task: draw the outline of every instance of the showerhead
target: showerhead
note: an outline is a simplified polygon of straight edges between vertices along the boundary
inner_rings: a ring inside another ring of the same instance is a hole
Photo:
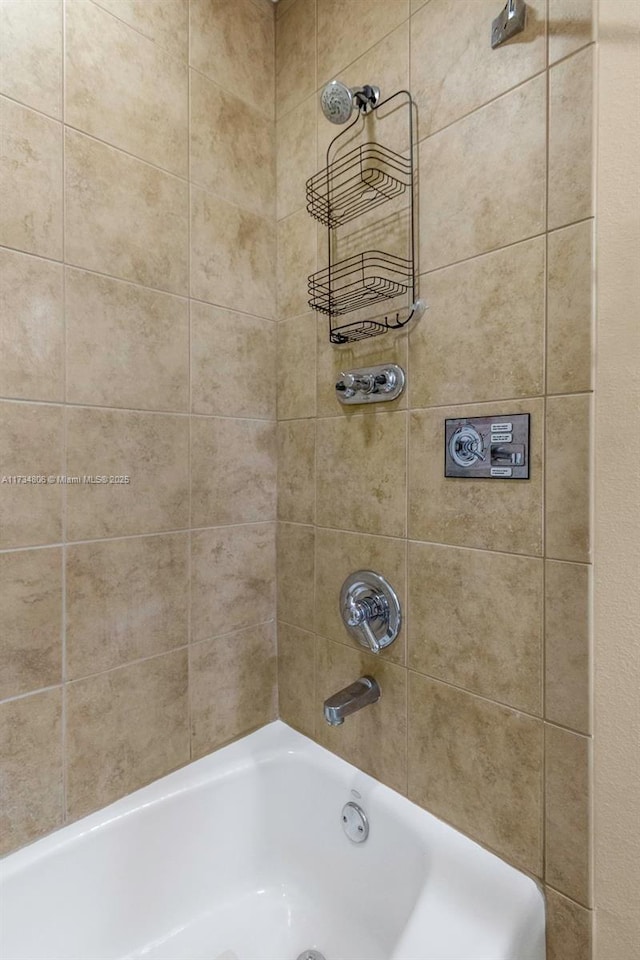
[[[374,109],[380,98],[380,90],[377,86],[366,85],[360,88],[350,88],[340,81],[334,79],[324,87],[321,96],[321,104],[324,115],[331,123],[342,124],[349,120],[355,107],[363,113],[367,113]]]

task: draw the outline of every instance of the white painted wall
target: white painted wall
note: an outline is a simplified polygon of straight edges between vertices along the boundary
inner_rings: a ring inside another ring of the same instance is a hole
[[[595,462],[594,716],[595,720],[594,809],[595,960],[636,960],[640,954],[640,459],[636,453],[626,465],[619,460],[625,430],[635,439],[640,429],[640,2],[636,0],[598,0],[599,51],[597,145],[597,275]]]

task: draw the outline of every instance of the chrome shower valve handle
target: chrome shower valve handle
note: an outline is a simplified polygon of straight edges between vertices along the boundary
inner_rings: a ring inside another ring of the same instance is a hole
[[[381,648],[376,635],[371,626],[371,621],[378,619],[387,625],[389,617],[388,603],[382,593],[372,597],[367,597],[361,600],[357,600],[352,596],[348,596],[349,615],[347,623],[348,627],[359,629],[365,641],[363,645],[369,647],[373,653],[379,653]]]
[[[346,404],[366,403],[390,401],[397,398],[403,391],[405,384],[405,375],[403,370],[398,364],[389,363],[342,372],[335,385],[336,396],[341,403]]]
[[[360,644],[371,652],[377,654],[397,638],[401,625],[401,612],[398,598],[394,590],[384,577],[372,571],[362,570],[352,574],[346,579],[342,587],[340,599],[341,616],[349,633],[357,639]]]

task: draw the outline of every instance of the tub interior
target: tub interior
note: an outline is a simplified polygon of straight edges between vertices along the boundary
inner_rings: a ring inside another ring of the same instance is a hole
[[[90,960],[103,957],[212,958],[229,950],[243,960],[283,960],[284,940],[296,941],[296,925],[327,930],[327,939],[320,945],[327,956],[337,956],[328,940],[335,941],[341,957],[375,960],[389,955],[413,908],[426,876],[426,853],[402,823],[379,817],[366,844],[352,844],[339,827],[341,806],[352,797],[340,782],[302,757],[288,753],[259,761],[250,771],[242,767],[109,820],[43,856],[37,870],[18,870],[7,884],[3,912],[12,915],[22,941],[7,944],[10,959],[62,957],[66,960]],[[37,910],[38,922],[33,924],[34,904],[47,904],[46,911]],[[262,945],[255,929],[264,929]],[[402,858],[389,852],[403,850]]]
[[[239,742],[198,761],[4,860],[2,871],[0,955],[4,960],[273,960],[295,960],[304,950],[317,949],[329,960],[533,960],[544,960],[544,911],[540,894],[531,880],[407,800],[277,721]],[[345,802],[358,801],[370,820],[367,842],[355,845],[343,833],[341,815]]]

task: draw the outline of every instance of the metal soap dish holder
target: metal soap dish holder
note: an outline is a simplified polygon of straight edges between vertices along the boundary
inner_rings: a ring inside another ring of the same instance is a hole
[[[309,305],[329,317],[330,342],[340,344],[361,340],[401,328],[424,312],[425,304],[417,298],[416,259],[416,223],[413,103],[410,93],[403,90],[381,101],[374,109],[376,123],[385,123],[385,108],[407,110],[407,140],[405,153],[399,153],[378,142],[364,142],[337,157],[339,149],[354,135],[354,127],[360,123],[364,131],[372,118],[360,115],[332,140],[327,151],[327,166],[308,180],[306,185],[307,211],[328,229],[328,266],[308,277]],[[406,242],[407,258],[379,249],[370,249],[345,257],[336,257],[339,228],[403,194],[407,195],[408,224]],[[359,311],[359,316],[348,316]]]

